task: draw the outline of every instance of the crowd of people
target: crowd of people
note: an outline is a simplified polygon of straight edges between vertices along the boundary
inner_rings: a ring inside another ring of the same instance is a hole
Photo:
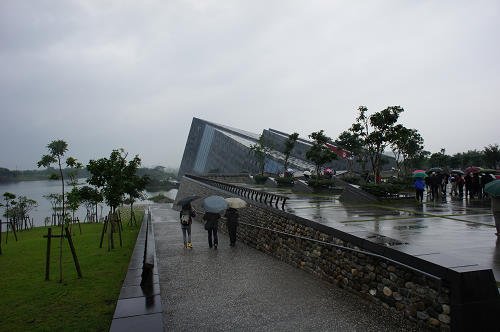
[[[475,198],[480,199],[489,197],[488,195],[484,190],[485,185],[495,179],[495,175],[484,173],[466,173],[468,174],[454,173],[448,174],[440,172],[431,172],[431,174],[424,178],[415,178],[414,186],[416,193],[416,200],[422,202],[423,200],[423,194],[426,189],[428,198],[434,201],[441,197],[446,197],[449,184],[451,188],[449,193],[452,197],[456,197],[460,199],[467,198],[473,199]]]

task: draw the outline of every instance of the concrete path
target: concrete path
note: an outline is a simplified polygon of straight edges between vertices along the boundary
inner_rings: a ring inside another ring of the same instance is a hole
[[[228,236],[219,233],[219,249],[215,250],[208,248],[207,234],[200,223],[194,221],[192,229],[193,250],[183,249],[182,235],[178,219],[178,213],[166,205],[152,205],[152,211],[161,293],[164,311],[165,331],[354,331],[415,331],[414,327],[394,316],[391,312],[316,278],[300,270],[238,242],[235,248],[230,247]]]

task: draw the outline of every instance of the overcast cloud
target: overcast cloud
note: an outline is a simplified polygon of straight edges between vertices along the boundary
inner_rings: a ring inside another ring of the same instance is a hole
[[[131,154],[139,154],[146,166],[162,165],[176,168],[180,162],[193,116],[257,133],[268,127],[288,132],[297,131],[302,137],[321,129],[334,139],[354,122],[358,105],[367,105],[370,114],[392,105],[401,105],[405,110],[400,119],[405,126],[419,130],[425,141],[425,149],[435,153],[444,147],[449,154],[475,149],[481,150],[489,144],[500,143],[499,119],[500,67],[500,1],[312,1],[250,0],[79,1],[1,0],[0,5],[0,167],[33,169],[50,141],[63,138],[69,145],[69,154],[83,161],[109,156],[112,149],[123,148]]]

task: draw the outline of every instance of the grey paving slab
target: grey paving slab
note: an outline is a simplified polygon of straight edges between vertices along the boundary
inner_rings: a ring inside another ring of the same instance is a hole
[[[117,304],[113,318],[120,318],[143,315],[147,315],[155,313],[161,313],[163,310],[160,296],[155,295],[150,297],[143,297],[120,299],[118,300]]]
[[[165,207],[156,207],[152,209],[153,215],[161,293],[163,302],[165,329],[169,331],[201,330],[222,331],[412,331],[414,327],[394,316],[390,311],[359,298],[344,290],[337,288],[306,273],[238,242],[235,248],[229,246],[229,239],[224,234],[219,234],[219,250],[208,249],[206,232],[198,222],[193,223],[193,250],[184,249],[177,212]]]
[[[138,269],[129,269],[129,270],[123,283],[124,286],[136,286],[140,285],[142,276],[142,268]],[[153,271],[153,283],[158,283],[158,276],[157,271]]]
[[[149,331],[162,331],[163,329],[162,314],[160,313],[153,314],[129,317],[114,319],[110,328],[110,332],[126,332]]]
[[[121,289],[120,296],[119,294],[119,299],[123,299],[139,297],[149,297],[155,295],[160,295],[160,288],[159,283],[154,283],[152,289],[143,289],[141,286],[137,285],[131,285],[123,286]]]

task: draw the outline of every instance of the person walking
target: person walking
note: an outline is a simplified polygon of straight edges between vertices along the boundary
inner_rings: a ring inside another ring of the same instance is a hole
[[[453,196],[457,196],[458,193],[457,188],[457,179],[458,175],[456,174],[451,174],[449,178],[449,182],[451,183],[451,188],[450,195]]]
[[[195,211],[192,207],[190,203],[186,203],[188,204],[183,205],[180,212],[180,220],[183,237],[184,248],[187,248],[192,249],[191,234],[191,230],[192,220],[196,215]]]
[[[457,175],[458,178],[457,179],[458,195],[459,199],[463,199],[464,195],[464,187],[465,183],[466,183],[464,178],[463,175]]]
[[[414,185],[416,192],[416,198],[417,202],[423,202],[423,195],[425,187],[425,183],[424,179],[420,178],[416,178],[414,184]]]
[[[471,173],[467,173],[464,178],[465,182],[465,195],[466,199],[468,198],[472,198],[473,194],[472,187],[472,175]]]
[[[440,174],[436,174],[435,172],[432,172],[430,178],[429,183],[430,181],[431,190],[432,194],[431,199],[436,202],[439,196],[439,191],[441,184],[441,178]]]
[[[230,246],[234,247],[236,242],[238,224],[239,216],[237,209],[229,207],[226,211],[225,215],[224,216],[227,220],[227,226],[230,239]]]
[[[472,186],[473,198],[481,198],[480,193],[481,186],[480,185],[480,180],[479,175],[478,173],[474,173],[472,177]]]
[[[213,248],[217,250],[218,242],[218,222],[221,217],[220,213],[206,212],[203,217],[203,220],[205,220],[205,228],[208,232],[208,240],[209,248],[215,247]]]

